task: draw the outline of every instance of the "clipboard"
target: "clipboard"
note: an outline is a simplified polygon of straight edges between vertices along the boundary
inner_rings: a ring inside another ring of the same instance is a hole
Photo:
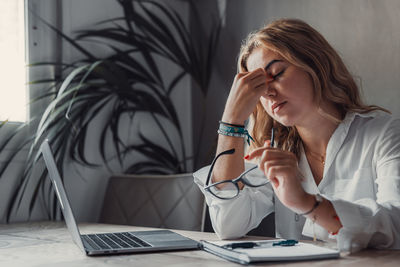
[[[289,246],[275,246],[274,243],[285,240],[265,240],[245,241],[234,242],[238,245],[231,247],[232,241],[210,241],[200,240],[200,248],[205,251],[230,261],[242,264],[246,264],[260,262],[296,261],[308,260],[329,259],[340,258],[340,251],[302,242],[296,242],[296,244]],[[259,245],[251,247],[245,247],[252,242],[259,244]],[[240,246],[240,242],[245,244],[243,248]]]

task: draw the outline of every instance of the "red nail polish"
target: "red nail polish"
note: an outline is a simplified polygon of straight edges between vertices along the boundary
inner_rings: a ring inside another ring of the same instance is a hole
[[[334,232],[330,233],[332,235],[337,235],[339,231]]]

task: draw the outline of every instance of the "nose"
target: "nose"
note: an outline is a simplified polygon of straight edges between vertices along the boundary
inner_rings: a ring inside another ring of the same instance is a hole
[[[267,88],[267,89],[264,96],[270,98],[276,97],[277,93],[276,89],[271,85],[270,84]]]

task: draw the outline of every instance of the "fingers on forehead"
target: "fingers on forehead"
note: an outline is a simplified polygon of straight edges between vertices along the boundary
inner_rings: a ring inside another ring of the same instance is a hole
[[[247,73],[243,76],[240,76],[240,78],[241,78],[245,81],[249,81],[260,77],[264,79],[266,78],[264,73],[260,71],[251,72]]]

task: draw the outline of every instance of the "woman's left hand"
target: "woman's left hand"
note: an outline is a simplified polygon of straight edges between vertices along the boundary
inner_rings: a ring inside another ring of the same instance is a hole
[[[270,181],[277,196],[282,203],[289,208],[298,213],[302,213],[312,208],[314,201],[311,195],[304,191],[301,182],[304,178],[299,169],[297,159],[293,153],[276,148],[269,147],[271,142],[267,141],[263,147],[254,150],[248,154],[247,160],[256,159],[258,160],[258,167],[263,171],[265,175]]]

